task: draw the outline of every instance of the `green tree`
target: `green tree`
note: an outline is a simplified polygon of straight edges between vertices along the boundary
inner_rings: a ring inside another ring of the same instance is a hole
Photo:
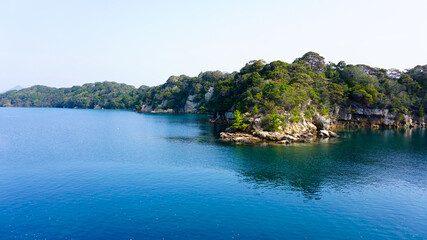
[[[257,106],[254,106],[253,111],[253,115],[257,115],[259,112],[259,110]]]
[[[244,124],[244,119],[239,110],[235,110],[234,113],[235,120],[234,118],[233,123],[231,127],[231,128],[235,130],[245,131],[248,127],[249,125],[245,123]]]
[[[284,119],[279,116],[275,111],[272,111],[269,115],[262,119],[262,120],[261,124],[264,129],[268,131],[279,131],[281,126],[285,125],[284,124]]]

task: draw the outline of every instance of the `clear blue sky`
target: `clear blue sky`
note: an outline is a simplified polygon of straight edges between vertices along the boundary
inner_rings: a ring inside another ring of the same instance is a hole
[[[219,70],[231,72],[239,69],[247,62],[254,59],[291,61],[308,51],[316,51],[330,61],[344,60],[348,63],[363,63],[378,67],[405,69],[427,63],[427,0],[362,0],[346,1],[342,0],[264,1],[237,0],[197,1],[156,1],[58,0],[46,1],[0,0],[0,90],[5,90],[17,85],[25,87],[37,84],[60,87],[107,80],[127,83],[135,86],[146,85],[152,86],[164,83],[170,75],[186,74],[193,76],[205,70]]]

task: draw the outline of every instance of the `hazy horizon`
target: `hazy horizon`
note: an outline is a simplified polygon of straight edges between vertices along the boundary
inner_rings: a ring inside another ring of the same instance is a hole
[[[224,1],[210,2],[186,1],[181,2],[167,1],[148,2],[144,1],[93,1],[89,2],[81,1],[64,2],[50,1],[0,1],[0,93],[17,85],[24,87],[35,85],[45,85],[53,87],[67,87],[94,82],[113,81],[138,87],[142,85],[155,86],[163,83],[172,75],[186,75],[195,76],[204,71],[217,70],[228,72],[237,71],[252,59],[263,59],[269,62],[276,60],[290,62],[309,51],[318,52],[327,61],[336,62],[343,60],[350,64],[365,64],[375,67],[405,69],[427,64],[426,33],[423,28],[427,23],[423,12],[427,7],[427,2],[419,0],[402,1],[345,1],[332,0],[319,2],[310,0],[296,2],[290,1]]]

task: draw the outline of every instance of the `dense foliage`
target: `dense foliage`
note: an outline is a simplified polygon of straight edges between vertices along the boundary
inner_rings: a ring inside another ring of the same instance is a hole
[[[98,82],[91,84],[85,84],[82,86],[74,86],[70,88],[54,88],[43,86],[35,86],[23,89],[18,91],[14,90],[0,95],[0,106],[6,106],[29,107],[46,107],[69,108],[91,108],[120,109],[135,109],[135,105],[137,105],[139,96],[138,91],[135,87],[129,85],[112,82]]]
[[[128,85],[109,82],[87,84],[70,88],[52,88],[41,86],[35,86],[17,91],[11,91],[0,95],[0,106],[91,108],[97,107],[114,109],[159,110],[171,109],[176,112],[209,112],[222,114],[237,110],[242,113],[261,114],[266,117],[265,126],[270,129],[278,129],[279,123],[287,121],[298,122],[301,115],[309,119],[316,113],[327,114],[337,108],[345,108],[350,112],[356,107],[387,109],[399,113],[409,113],[414,115],[423,116],[425,110],[423,106],[427,106],[427,65],[419,66],[403,72],[393,69],[374,68],[364,65],[350,65],[342,61],[338,63],[325,63],[324,58],[313,52],[309,52],[291,63],[276,61],[268,63],[262,60],[249,61],[239,72],[225,73],[218,71],[201,72],[197,77],[182,76],[171,76],[164,85],[153,87],[141,87],[137,89]],[[283,119],[279,112],[289,112],[287,119]]]

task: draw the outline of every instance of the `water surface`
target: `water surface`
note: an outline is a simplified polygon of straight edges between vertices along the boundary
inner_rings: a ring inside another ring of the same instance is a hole
[[[127,111],[18,108],[0,108],[0,239],[278,239],[301,238],[353,239],[357,238],[374,239],[427,239],[427,136],[424,129],[402,130],[363,130],[343,132],[344,139],[286,146],[240,145],[217,142],[219,127],[206,123],[208,116],[190,115],[139,114]]]

